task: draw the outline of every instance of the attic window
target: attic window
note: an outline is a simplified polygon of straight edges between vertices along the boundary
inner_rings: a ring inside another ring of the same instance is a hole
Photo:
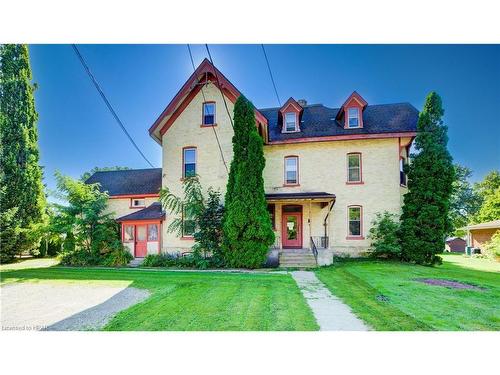
[[[215,102],[206,102],[204,103],[203,104],[203,125],[207,126],[211,125],[215,125]]]
[[[141,207],[145,207],[145,199],[143,198],[135,198],[131,199],[131,207],[137,208]]]
[[[296,114],[292,112],[287,112],[289,113],[285,113],[285,132],[296,132],[297,130],[297,116]]]
[[[359,109],[355,107],[353,108],[349,108],[348,111],[348,128],[356,128],[360,127],[359,114]]]

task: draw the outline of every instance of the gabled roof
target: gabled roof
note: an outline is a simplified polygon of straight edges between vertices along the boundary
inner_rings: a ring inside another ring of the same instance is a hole
[[[477,224],[470,225],[466,227],[467,230],[486,229],[493,229],[497,228],[500,229],[500,220],[493,220],[495,221],[491,221]]]
[[[294,108],[297,112],[301,112],[303,108],[302,107],[293,97],[290,97],[283,105],[280,109],[281,113],[282,112],[289,106],[293,106]]]
[[[279,121],[279,107],[262,109],[258,109],[268,120],[269,143],[275,142],[280,143],[291,141],[304,141],[311,138],[326,138],[339,137],[339,139],[350,136],[355,137],[373,137],[377,135],[386,135],[398,133],[406,133],[410,136],[414,136],[417,130],[418,110],[409,103],[400,103],[396,104],[368,105],[365,108],[363,114],[363,128],[349,129],[344,129],[344,125],[335,118],[341,108],[330,108],[320,104],[308,105],[303,108],[300,125],[301,133],[282,133]]]
[[[218,86],[219,81],[220,87],[226,97],[234,103],[241,94],[237,88],[213,65],[205,58],[195,71],[188,79],[150,128],[149,133],[157,142],[161,144],[161,136],[184,109],[199,91],[201,87],[200,83],[205,83],[208,81]],[[255,108],[255,113],[256,121],[261,123],[267,126],[267,119]]]
[[[162,183],[162,168],[153,168],[151,169],[119,170],[115,171],[104,171],[96,172],[85,181],[88,184],[99,183],[101,192],[107,191],[110,196],[130,195],[153,194],[158,194]]]
[[[125,215],[115,220],[118,221],[125,221],[146,220],[163,220],[165,217],[165,213],[162,208],[161,202],[154,202],[149,206],[145,208],[127,215]]]
[[[339,120],[341,119],[344,113],[347,106],[348,106],[351,101],[354,101],[362,108],[363,112],[365,108],[368,104],[366,100],[358,93],[355,90],[347,99],[342,105],[339,110],[336,117],[338,121]]]

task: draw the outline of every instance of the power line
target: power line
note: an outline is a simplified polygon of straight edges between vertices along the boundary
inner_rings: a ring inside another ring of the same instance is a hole
[[[73,49],[94,85],[103,100],[113,116],[122,130],[135,148],[149,165],[154,168],[153,164],[150,162],[139,148],[121,121],[110,103],[103,92],[99,84],[91,72],[88,66],[80,52],[75,44],[72,44]]]
[[[227,173],[229,173],[227,165],[225,160],[220,142],[216,131],[215,126],[210,126],[213,130],[218,146],[222,159],[224,165]],[[190,46],[188,43],[187,46],[189,53],[190,58],[193,68],[194,72],[196,69],[193,58]],[[203,90],[203,86],[201,86],[201,91],[203,98],[204,102],[206,102],[206,98]]]
[[[261,44],[262,49],[267,65],[270,76],[274,89],[280,108],[281,106],[281,104],[277,89],[275,83],[270,66],[266,52],[263,44]]]
[[[222,96],[223,101],[225,106],[226,111],[230,120],[231,125],[234,130],[234,128],[233,121],[231,116],[226,102],[225,97],[222,91],[222,89],[220,85],[220,83],[217,72],[217,68],[216,68],[212,58],[210,52],[208,45],[209,44],[205,44],[206,49],[211,63],[214,68],[215,77],[217,82],[217,85]]]

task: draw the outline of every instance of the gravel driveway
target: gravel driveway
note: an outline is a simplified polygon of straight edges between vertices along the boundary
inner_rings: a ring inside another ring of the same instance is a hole
[[[8,284],[0,287],[1,299],[1,324],[2,330],[95,330],[101,328],[117,313],[143,300],[149,296],[149,292],[145,290],[123,286],[94,285],[73,283],[69,284],[59,283],[34,283],[25,282]]]

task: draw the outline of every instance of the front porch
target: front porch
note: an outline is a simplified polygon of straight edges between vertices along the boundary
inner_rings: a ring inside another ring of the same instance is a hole
[[[312,192],[308,193],[289,193],[265,194],[276,240],[271,249],[273,256],[277,258],[281,266],[285,265],[301,267],[308,267],[322,263],[323,253],[330,250],[329,226],[331,211],[335,202],[335,195],[323,192]]]

